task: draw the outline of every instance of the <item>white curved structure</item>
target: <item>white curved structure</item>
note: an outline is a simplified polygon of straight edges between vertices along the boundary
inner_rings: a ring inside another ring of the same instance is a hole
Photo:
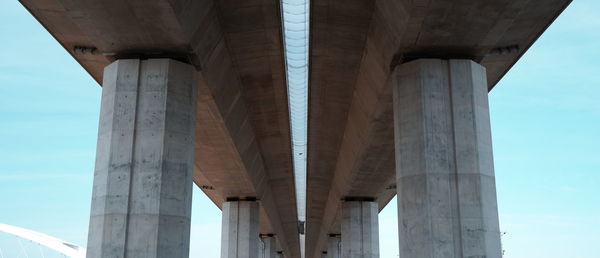
[[[68,257],[77,258],[85,258],[86,254],[86,249],[84,248],[68,242],[66,242],[57,238],[33,231],[18,227],[0,223],[0,232],[7,233],[24,239],[32,241],[56,251]]]

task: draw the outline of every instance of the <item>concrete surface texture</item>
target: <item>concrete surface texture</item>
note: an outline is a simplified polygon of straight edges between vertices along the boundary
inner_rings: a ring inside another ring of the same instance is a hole
[[[308,169],[306,248],[307,257],[317,257],[326,247],[328,234],[340,234],[340,200],[348,196],[363,196],[374,197],[382,210],[399,190],[396,185],[395,153],[393,121],[392,72],[396,66],[419,58],[470,59],[486,67],[488,86],[490,90],[496,83],[568,4],[570,0],[422,1],[408,1],[386,0],[369,1],[361,0],[333,1],[313,0],[311,4],[311,34]]]
[[[326,258],[341,258],[341,240],[340,236],[336,235],[330,235],[328,240],[326,252],[327,252]]]
[[[346,201],[342,204],[341,233],[341,257],[348,258],[378,258],[379,254],[378,213],[379,211],[377,202],[367,201]]]
[[[255,201],[228,201],[223,204],[221,243],[221,258],[258,258],[261,247],[259,236],[259,203]]]
[[[281,34],[281,15],[278,1],[219,1],[207,0],[189,1],[183,0],[115,1],[95,0],[89,1],[39,0],[22,0],[23,4],[85,68],[101,84],[104,67],[115,60],[129,57],[144,58],[168,57],[189,63],[196,67],[199,91],[196,134],[194,168],[194,181],[220,209],[228,197],[254,197],[262,200],[259,215],[262,222],[260,230],[263,234],[276,234],[281,241],[282,249],[292,257],[300,257],[298,222],[295,201],[294,177],[292,169],[288,111]],[[79,51],[77,47],[96,50],[92,52]]]
[[[277,241],[275,236],[270,236],[266,235],[268,236],[262,236],[261,239],[262,255],[259,255],[259,258],[277,258],[279,254],[277,252]]]
[[[299,226],[290,143],[290,117],[287,102],[284,54],[281,34],[281,3],[279,0],[228,1],[228,0],[19,0],[103,87],[134,80],[133,74],[125,80],[114,80],[130,59],[146,59],[146,63],[161,57],[188,63],[193,70],[198,96],[193,109],[184,114],[195,114],[195,139],[184,144],[193,143],[193,182],[227,215],[223,223],[229,223],[228,199],[256,199],[256,246],[258,248],[258,234],[276,234],[279,247],[288,258],[301,258],[301,247],[308,258],[320,257],[328,249],[329,236],[342,234],[343,202],[349,196],[372,198],[380,211],[399,192],[401,204],[418,209],[439,209],[442,213],[429,213],[419,219],[449,221],[431,235],[401,240],[415,241],[427,247],[434,239],[449,240],[436,249],[407,248],[404,242],[402,252],[410,257],[434,257],[428,255],[448,254],[448,257],[483,255],[496,258],[495,199],[492,197],[491,145],[487,147],[482,91],[490,90],[571,1],[570,0],[410,1],[409,0],[311,0],[306,227]],[[142,244],[135,238],[126,241],[128,233],[151,235],[145,232],[122,231],[128,222],[122,214],[141,208],[133,204],[139,200],[159,200],[138,195],[136,182],[143,178],[112,178],[130,165],[109,167],[110,163],[135,165],[136,147],[145,149],[163,138],[164,142],[180,142],[160,135],[147,140],[131,133],[138,125],[132,114],[146,106],[138,106],[131,95],[116,100],[123,105],[104,104],[98,145],[98,170],[106,184],[96,186],[90,235],[90,254],[112,249],[118,253],[130,246],[133,252]],[[438,91],[452,92],[451,96],[437,91],[428,95],[407,80],[428,81],[417,73],[403,76],[396,73],[429,62],[421,59],[469,59],[487,69],[484,71],[474,64],[454,64],[462,61],[440,61],[452,75],[433,76],[441,81],[450,81]],[[415,202],[435,199],[439,189],[431,184],[405,186],[409,180],[426,180],[442,184],[441,174],[457,186],[446,186],[454,195],[447,195],[439,207],[432,202]],[[398,133],[408,133],[425,137],[406,142],[422,148],[410,154],[416,158],[407,164],[401,162],[409,146],[394,144],[394,127]],[[395,106],[422,101],[428,107],[401,115]],[[156,116],[156,122],[182,119],[181,113]],[[400,235],[427,232],[426,226],[413,221],[415,230]],[[165,242],[165,248],[185,244],[185,238]],[[409,222],[415,211],[404,209],[400,219]],[[408,102],[397,103],[393,98],[393,90],[403,90],[398,98],[406,98]],[[437,110],[440,101],[451,101],[449,110]],[[394,122],[395,117],[417,122],[412,126]],[[420,189],[423,195],[412,198],[405,195]],[[300,246],[300,233],[305,231],[305,246]],[[153,161],[173,158],[170,156],[153,156]],[[112,117],[130,116],[129,120],[109,120]],[[157,214],[170,214],[162,204]],[[114,223],[101,214],[115,214]],[[105,143],[121,137],[117,146]],[[174,61],[169,61],[169,67],[182,65]],[[166,178],[155,183],[170,185]],[[470,94],[464,87],[476,85]],[[174,203],[172,212],[181,215]],[[473,106],[469,95],[479,102]],[[432,168],[446,166],[445,172]],[[170,201],[187,199],[162,199],[171,205]],[[425,171],[412,166],[425,166]]]
[[[191,211],[193,159],[194,153],[196,91],[195,70],[193,66],[168,59],[154,59],[144,60],[133,59],[115,61],[105,68],[98,140],[92,204],[87,253],[87,257],[187,257],[189,252],[190,219]]]
[[[419,59],[399,66],[395,69],[394,98],[394,115],[398,196],[398,220],[401,257],[478,257],[501,258],[500,236],[493,163],[486,72],[485,68],[470,60]]]

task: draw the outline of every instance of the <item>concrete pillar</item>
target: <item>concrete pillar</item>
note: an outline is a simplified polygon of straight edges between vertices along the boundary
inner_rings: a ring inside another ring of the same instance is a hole
[[[261,251],[262,256],[259,255],[260,258],[277,258],[278,256],[277,249],[277,245],[275,236],[271,235],[265,235],[261,236],[261,241],[262,253]]]
[[[142,60],[117,60],[104,69],[100,119],[94,177],[93,194],[87,250],[87,258],[114,257],[189,257],[189,247],[193,160],[194,156],[195,115],[196,96],[195,71],[193,66],[168,59],[154,59]]]
[[[341,238],[341,257],[348,258],[379,258],[378,226],[378,203],[369,201],[344,201],[342,205]]]
[[[469,60],[454,60],[422,59],[400,65],[395,71],[394,100],[394,111],[399,228],[400,257],[422,258],[475,257],[501,258],[501,251],[488,105],[488,91],[485,67]]]
[[[328,239],[327,248],[327,257],[330,258],[341,258],[340,254],[341,250],[340,249],[341,239],[339,235],[330,235]]]
[[[259,234],[259,204],[255,201],[228,201],[223,203],[222,212],[222,235],[221,258],[258,258],[260,245]]]

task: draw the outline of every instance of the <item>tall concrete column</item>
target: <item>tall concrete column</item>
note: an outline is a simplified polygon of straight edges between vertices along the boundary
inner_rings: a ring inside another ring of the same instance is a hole
[[[488,91],[485,67],[469,60],[454,60],[422,59],[400,65],[395,71],[394,100],[394,111],[399,228],[400,257],[422,258],[475,257],[500,258],[501,252],[488,105]]]
[[[340,252],[341,250],[340,249],[341,239],[339,235],[330,235],[328,239],[327,248],[327,257],[330,258],[341,258]]]
[[[222,211],[222,231],[221,258],[257,258],[259,255],[260,240],[259,239],[259,204],[255,201],[228,201],[223,204]]]
[[[275,236],[271,235],[263,235],[265,236],[261,236],[261,240],[262,244],[260,245],[262,248],[262,252],[260,253],[263,255],[258,257],[262,258],[277,258],[278,256],[277,249],[277,245]]]
[[[379,258],[378,226],[378,203],[369,201],[344,201],[342,205],[341,236],[341,257],[348,258]]]
[[[130,60],[116,61],[106,67],[104,71],[100,118],[94,177],[93,194],[87,250],[87,258],[112,257],[189,257],[190,222],[192,191],[192,177],[194,150],[196,90],[194,66],[168,59]]]

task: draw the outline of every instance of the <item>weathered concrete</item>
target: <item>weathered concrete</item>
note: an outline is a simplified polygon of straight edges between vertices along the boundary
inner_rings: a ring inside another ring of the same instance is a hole
[[[197,131],[194,181],[220,209],[227,196],[253,196],[261,199],[261,233],[276,233],[282,248],[290,258],[300,258],[293,170],[292,168],[284,57],[282,49],[280,1],[150,0],[141,2],[134,0],[111,1],[101,0],[77,1],[53,0],[21,0],[23,4],[75,59],[101,84],[103,67],[117,59],[128,57],[169,57],[192,62],[198,72],[199,84],[204,91],[198,101]],[[89,52],[75,51],[76,47],[88,48]]]
[[[275,236],[271,235],[265,235],[261,236],[261,254],[263,254],[258,256],[261,258],[277,258],[279,254],[277,252],[277,241]]]
[[[105,68],[94,180],[93,196],[87,250],[87,257],[188,257],[189,247],[193,160],[194,155],[195,115],[196,95],[195,70],[193,66],[168,59],[151,59],[143,61],[132,59],[115,61]]]
[[[501,258],[501,252],[488,105],[488,90],[485,68],[470,60],[421,59],[400,65],[395,72],[397,81],[394,86],[394,113],[399,226],[400,257],[423,258],[474,257]]]
[[[327,258],[341,258],[340,252],[341,252],[340,246],[341,244],[341,240],[340,236],[336,235],[331,236],[330,234],[327,245]]]
[[[341,232],[341,257],[348,258],[379,258],[378,211],[378,205],[376,202],[362,201],[345,201],[342,205]]]
[[[255,201],[228,201],[223,203],[222,210],[222,225],[221,258],[258,258],[260,246],[259,233],[259,204]]]
[[[121,0],[116,4],[102,0],[73,1],[59,0],[20,0],[32,14],[97,81],[101,81],[103,68],[114,60],[129,56],[144,57],[167,56],[194,63],[206,92],[198,103],[198,125],[194,180],[219,208],[228,196],[255,196],[261,200],[261,233],[276,233],[288,257],[299,258],[301,241],[299,236],[292,169],[284,65],[281,37],[280,1],[150,0],[145,1]],[[311,19],[309,107],[309,137],[307,161],[307,179],[306,258],[318,258],[327,244],[328,234],[340,232],[340,199],[346,196],[372,196],[382,209],[396,193],[395,177],[391,69],[401,63],[424,57],[473,59],[486,67],[490,89],[523,54],[572,0],[537,0],[441,1],[355,0],[339,1],[312,0],[311,5]],[[80,46],[90,51],[76,51]]]
[[[345,196],[374,196],[382,209],[396,195],[393,133],[393,123],[391,69],[398,64],[422,57],[449,58],[472,58],[487,68],[488,85],[490,90],[568,4],[571,0],[537,0],[441,1],[355,0],[337,1],[315,0],[311,2],[311,42],[309,98],[309,113],[308,178],[306,240],[307,257],[314,258],[319,257],[327,242],[328,234],[339,233],[339,200]]]

